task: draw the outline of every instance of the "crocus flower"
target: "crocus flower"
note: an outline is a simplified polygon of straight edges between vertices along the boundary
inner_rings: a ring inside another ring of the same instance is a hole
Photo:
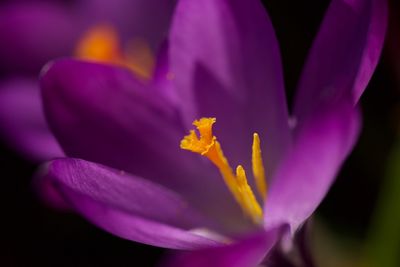
[[[46,62],[57,57],[74,56],[94,60],[98,60],[121,64],[122,60],[119,54],[125,54],[121,50],[127,50],[124,60],[145,76],[144,69],[150,71],[152,58],[148,59],[150,52],[158,47],[165,34],[175,1],[163,1],[121,0],[86,0],[67,3],[67,1],[36,1],[22,2],[8,1],[0,5],[0,34],[1,38],[0,51],[0,118],[1,135],[8,145],[16,150],[29,159],[38,162],[65,155],[49,130],[43,114],[38,83],[38,77],[40,70]],[[132,62],[139,62],[147,61],[148,65],[141,63],[143,69],[139,69]]]
[[[57,159],[48,163],[39,181],[50,186],[84,217],[106,231],[126,239],[167,248],[196,250],[181,257],[175,266],[256,266],[284,235],[293,234],[314,211],[326,193],[340,167],[356,141],[360,126],[359,110],[355,105],[366,86],[377,63],[383,42],[386,20],[385,0],[332,0],[303,70],[291,117],[287,107],[278,44],[269,18],[259,0],[180,0],[174,13],[167,45],[158,58],[155,75],[144,83],[130,69],[69,59],[55,61],[45,68],[41,81],[45,112],[50,126],[69,158]]]

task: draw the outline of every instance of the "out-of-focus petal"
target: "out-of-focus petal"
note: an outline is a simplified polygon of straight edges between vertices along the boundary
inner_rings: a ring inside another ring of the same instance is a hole
[[[130,175],[120,171],[82,160],[68,158],[55,160],[49,163],[46,173],[39,179],[50,184],[65,198],[63,199],[89,220],[100,227],[120,237],[148,244],[172,248],[191,249],[205,246],[216,245],[218,242],[204,238],[187,230],[204,226],[203,218],[175,193],[167,189],[142,178]]]
[[[147,42],[154,52],[167,35],[170,24],[171,17],[174,9],[176,0],[133,0],[84,0],[79,3],[80,6],[81,18],[86,19],[86,25],[93,26],[93,22],[98,23],[110,23],[117,28],[125,41],[128,41],[132,38],[140,38]]]
[[[213,267],[253,267],[258,266],[267,254],[273,247],[277,241],[280,235],[281,228],[277,228],[268,231],[267,233],[263,232],[231,245],[223,246],[201,250],[193,252],[181,252],[171,257],[161,264],[162,267],[202,267],[206,266]]]
[[[178,110],[183,104],[179,99],[174,84],[174,78],[170,69],[169,58],[169,45],[167,41],[161,46],[157,55],[156,65],[153,76],[151,81],[154,85],[154,86],[159,92],[161,94],[170,101],[172,105],[174,105]]]
[[[59,145],[47,126],[43,112],[41,102],[40,92],[36,79],[12,79],[4,81],[0,84],[0,123],[1,133],[8,145],[16,149],[22,154],[33,161],[38,162],[49,160],[56,157],[62,157],[63,153]]]
[[[0,59],[1,57],[0,71],[7,72],[18,72],[25,71],[39,73],[41,67],[50,59],[70,54],[72,50],[80,28],[76,26],[75,20],[67,8],[61,4],[51,3],[40,1],[34,1],[34,2],[5,4],[0,7],[0,36],[2,36],[0,46]]]
[[[62,211],[69,212],[73,210],[70,204],[66,202],[66,201],[57,188],[54,187],[51,179],[41,179],[43,175],[43,169],[39,168],[38,172],[32,179],[33,183],[33,187],[36,194],[45,205],[58,211]]]
[[[351,93],[354,102],[357,102],[369,81],[378,61],[383,44],[387,21],[387,5],[386,0],[333,0],[329,7],[317,37],[311,50],[300,81],[294,109],[294,114],[299,122],[328,103]]]
[[[302,124],[298,131],[294,141],[293,150],[289,152],[287,157],[280,166],[274,178],[270,188],[269,194],[266,200],[265,213],[265,223],[267,228],[285,222],[290,224],[293,231],[312,214],[327,192],[343,162],[346,158],[353,147],[358,136],[360,124],[359,110],[353,106],[352,100],[348,100],[325,107],[315,114]]]
[[[73,60],[61,60],[47,66],[41,81],[45,110],[49,123],[68,156],[77,157],[97,162],[146,177],[163,174],[168,177],[172,170],[175,175],[178,162],[186,163],[179,150],[179,141],[184,132],[179,132],[180,126],[168,104],[155,94],[153,90],[134,78],[129,70],[106,65]],[[153,168],[156,162],[158,168]]]
[[[217,117],[215,132],[223,146],[225,153],[233,165],[242,164],[249,170],[252,136],[254,132],[258,132],[261,137],[265,163],[269,172],[273,171],[290,142],[287,111],[282,74],[282,70],[277,41],[270,20],[261,3],[257,0],[242,1],[238,0],[229,1],[225,0],[183,0],[178,2],[171,29],[169,58],[174,82],[183,106],[183,115],[187,124],[200,117],[207,116]]]
[[[116,67],[73,60],[61,60],[50,65],[42,78],[44,105],[47,117],[55,135],[68,156],[85,159],[129,172],[135,175],[149,179],[180,193],[195,206],[228,225],[239,225],[245,220],[238,206],[224,184],[217,170],[202,160],[200,156],[179,149],[179,142],[186,133],[169,102],[156,90],[135,79],[130,71]],[[231,227],[225,226],[226,231]]]

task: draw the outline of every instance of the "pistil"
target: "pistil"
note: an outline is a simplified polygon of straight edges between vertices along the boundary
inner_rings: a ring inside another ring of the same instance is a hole
[[[201,118],[200,120],[196,120],[192,123],[197,129],[201,137],[198,137],[197,133],[193,130],[190,131],[189,135],[185,136],[181,142],[180,147],[183,149],[197,153],[208,158],[218,169],[224,181],[232,195],[241,208],[245,215],[251,219],[254,223],[259,224],[262,222],[263,215],[261,206],[258,202],[248,182],[244,168],[240,165],[237,166],[235,175],[232,169],[223,153],[220,143],[217,141],[217,137],[212,134],[212,127],[216,120],[215,118]],[[259,135],[255,133],[253,137],[252,156],[253,175],[255,177],[257,188],[263,199],[265,200],[267,188],[265,178],[265,172],[262,163]]]

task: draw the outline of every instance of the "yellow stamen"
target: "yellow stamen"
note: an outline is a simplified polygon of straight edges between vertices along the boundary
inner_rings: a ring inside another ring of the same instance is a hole
[[[236,176],[234,173],[222,151],[221,146],[212,132],[212,127],[216,120],[215,118],[201,118],[200,120],[196,120],[192,123],[197,129],[200,135],[200,139],[194,130],[191,130],[189,135],[185,136],[181,142],[180,147],[183,149],[191,151],[202,155],[206,157],[218,168],[225,183],[237,202],[239,204],[246,216],[250,217],[255,223],[260,223],[262,220],[262,210],[254,195],[254,194],[247,181],[246,175],[243,167],[239,165],[236,170]]]
[[[253,192],[248,183],[246,175],[244,168],[240,165],[238,165],[236,170],[236,174],[238,182],[239,190],[241,197],[242,195],[242,200],[247,210],[250,211],[249,214],[250,215],[252,220],[256,223],[261,223],[261,219],[263,218],[263,213],[261,208],[255,197]]]
[[[212,133],[212,125],[216,122],[216,118],[202,118],[202,119],[194,121],[193,124],[198,130],[200,134],[200,139],[194,130],[191,130],[189,135],[185,136],[180,145],[181,148],[187,150],[200,154],[207,157],[220,171],[223,178],[228,187],[238,202],[240,199],[238,192],[236,178],[227,160],[223,154],[222,150],[219,143],[216,138]]]
[[[267,193],[267,188],[266,181],[265,172],[262,159],[260,144],[260,140],[258,134],[254,132],[253,136],[252,155],[252,167],[253,173],[257,188],[259,192],[263,199],[264,200],[265,200]]]
[[[144,79],[148,79],[151,77],[154,67],[154,58],[150,49],[145,42],[139,39],[132,40],[129,44],[126,53],[121,51],[121,44],[116,30],[111,25],[97,25],[87,31],[78,43],[76,49],[75,54],[78,58],[120,65],[127,67],[133,71],[137,75]]]

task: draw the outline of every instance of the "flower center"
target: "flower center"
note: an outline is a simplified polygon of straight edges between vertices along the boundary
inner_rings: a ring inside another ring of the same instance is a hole
[[[215,118],[201,118],[200,120],[196,120],[192,123],[198,130],[200,136],[199,138],[195,130],[191,130],[189,134],[183,138],[180,144],[181,149],[192,151],[208,158],[219,170],[224,181],[228,188],[246,216],[250,218],[254,223],[258,224],[262,223],[263,215],[262,209],[255,196],[248,182],[244,168],[240,165],[237,166],[235,175],[223,153],[220,143],[217,141],[217,137],[212,134],[212,127],[216,120]],[[252,154],[252,169],[258,191],[264,201],[267,193],[267,186],[265,176],[265,171],[262,162],[262,158],[260,146],[260,140],[258,134],[254,133],[253,137]]]
[[[142,39],[132,39],[127,44],[126,49],[122,49],[121,42],[116,30],[111,25],[101,24],[103,25],[98,25],[91,28],[82,36],[77,45],[75,50],[75,54],[78,58],[95,61],[115,64],[127,67],[137,75],[144,79],[149,79],[152,74],[154,66],[154,58],[148,45]]]

